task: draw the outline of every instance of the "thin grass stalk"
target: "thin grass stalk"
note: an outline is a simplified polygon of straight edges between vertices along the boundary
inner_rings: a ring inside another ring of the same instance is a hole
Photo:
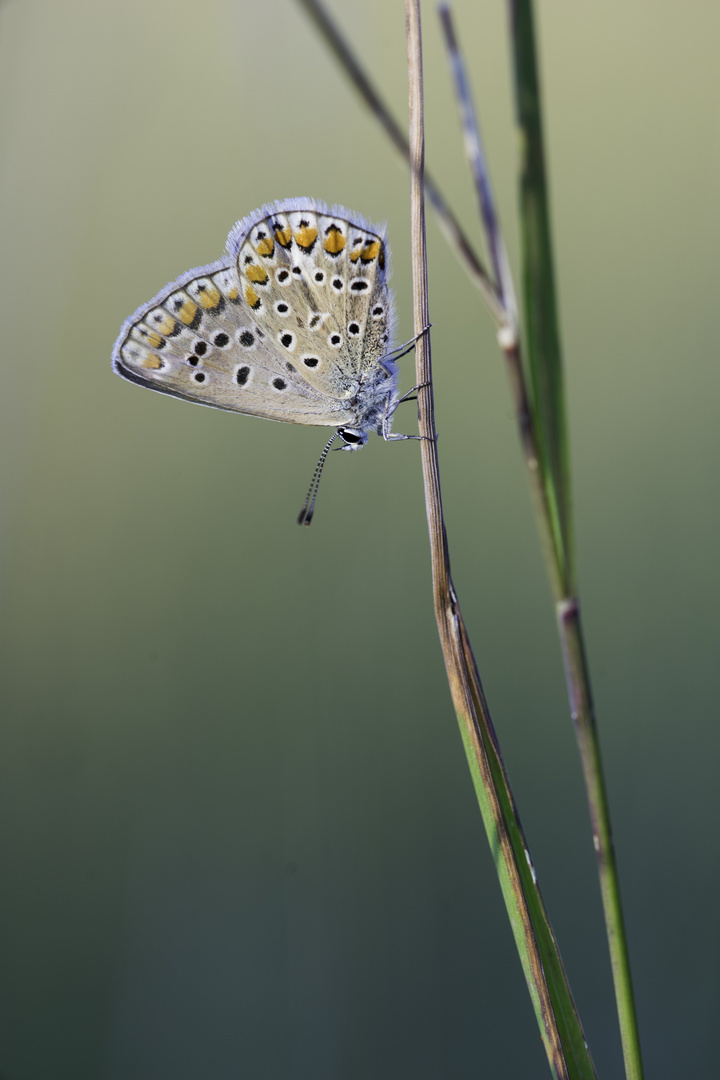
[[[556,604],[557,618],[572,717],[579,749],[591,821],[618,1015],[626,1076],[630,1080],[643,1080],[644,1073],[628,948],[610,820],[609,809],[591,691],[589,674],[578,600],[570,596]]]
[[[449,4],[441,3],[438,8],[452,70],[461,123],[466,154],[477,192],[479,207],[504,315],[504,329],[517,332],[518,324],[516,294],[503,234],[499,222],[483,143],[465,68],[457,43]]]
[[[643,1069],[627,945],[607,799],[575,580],[567,434],[566,429],[564,391],[553,265],[552,245],[544,154],[541,107],[532,0],[508,0],[515,77],[517,114],[524,150],[521,173],[521,213],[525,303],[537,422],[545,446],[546,488],[552,492],[558,519],[555,531],[557,541],[556,562],[563,566],[564,588],[558,589],[555,575],[551,573],[570,707],[580,753],[592,825],[627,1080],[642,1080]]]
[[[430,546],[435,613],[450,688],[470,769],[510,920],[553,1076],[588,1080],[595,1075],[562,964],[542,900],[507,778],[472,650],[451,579],[447,536],[443,519],[433,401],[428,292],[423,186],[424,138],[421,33],[419,0],[405,0],[410,98],[411,231],[412,242],[414,325],[418,338],[416,351],[419,427]]]
[[[297,0],[318,30],[353,86],[388,136],[392,144],[407,164],[409,157],[408,139],[335,23],[320,0]],[[426,173],[424,179],[426,193],[437,216],[441,229],[472,280],[481,293],[498,324],[503,320],[503,311],[496,286],[483,263],[475,251],[460,223],[432,178]]]

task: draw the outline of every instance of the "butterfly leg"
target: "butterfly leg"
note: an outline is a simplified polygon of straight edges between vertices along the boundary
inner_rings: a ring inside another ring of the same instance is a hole
[[[421,332],[408,341],[394,349],[385,356],[380,358],[378,362],[390,376],[393,373],[395,362],[401,358],[412,350],[419,338],[429,330],[432,324],[428,324]]]
[[[390,428],[391,419],[395,410],[394,408],[391,413],[387,413],[384,415],[380,433],[385,441],[395,441],[418,440],[435,441],[431,438],[423,435],[409,435],[398,433],[391,433]],[[396,405],[401,403],[397,401]]]
[[[387,441],[403,441],[412,440],[433,442],[437,442],[438,437],[437,432],[434,437],[425,436],[420,434],[410,435],[405,434],[388,432],[387,434],[383,433],[383,438]]]
[[[392,412],[394,412],[399,405],[400,404],[408,401],[417,400],[417,391],[422,388],[429,385],[429,381],[419,384],[414,386],[395,402]]]
[[[431,385],[428,381],[412,387],[401,397],[395,401],[391,408],[387,403],[383,419],[383,432],[388,431],[390,419],[394,414],[400,404],[408,401],[417,400],[417,391],[426,386]]]
[[[432,324],[427,324],[422,331],[406,342],[392,350],[384,359],[396,361],[411,351],[419,339],[431,328]]]

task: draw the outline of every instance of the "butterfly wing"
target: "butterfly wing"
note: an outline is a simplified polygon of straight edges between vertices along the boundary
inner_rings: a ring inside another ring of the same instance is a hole
[[[115,371],[133,382],[167,394],[222,409],[305,425],[338,426],[357,420],[357,392],[367,372],[387,350],[392,316],[384,236],[356,215],[309,200],[290,200],[264,207],[234,227],[228,239],[228,258],[187,272],[135,312],[125,323],[112,353]]]
[[[323,426],[339,426],[351,418],[342,400],[325,398],[297,373],[295,366],[270,342],[240,299],[240,283],[235,266],[222,262],[190,272],[168,286],[149,303],[143,306],[125,323],[112,355],[114,369],[128,380],[163,393],[221,409],[265,417],[273,420]]]
[[[244,297],[252,304],[257,324],[282,347],[299,358],[298,368],[312,385],[326,396],[344,396],[349,386],[356,386],[365,371],[389,351],[393,317],[392,302],[388,286],[389,260],[384,231],[370,225],[359,216],[341,207],[330,208],[312,199],[295,199],[267,206],[235,227],[228,238],[228,250],[236,261]]]

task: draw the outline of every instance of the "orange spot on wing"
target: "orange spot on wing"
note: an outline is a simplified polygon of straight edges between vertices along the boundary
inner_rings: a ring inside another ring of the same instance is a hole
[[[239,294],[237,286],[233,285],[228,292],[228,296],[230,300],[236,300]]]
[[[364,264],[365,263],[372,261],[377,257],[380,251],[380,245],[379,241],[373,241],[365,246],[361,254],[361,258]]]
[[[164,316],[161,322],[155,323],[156,330],[161,334],[164,335],[170,334],[175,328],[176,324],[174,319],[168,314],[164,313]]]
[[[346,244],[346,240],[339,229],[334,226],[330,226],[327,237],[323,245],[324,249],[331,255],[337,255],[343,250]]]
[[[177,314],[180,321],[185,325],[190,325],[195,318],[197,311],[197,306],[193,301],[188,299],[183,304]]]
[[[353,263],[357,262],[360,258],[362,254],[362,249],[357,249],[350,253],[350,259]]]
[[[163,342],[163,339],[161,335],[155,331],[149,331],[146,335],[147,344],[152,348],[157,348],[161,346]]]
[[[292,237],[291,229],[288,225],[283,228],[277,228],[275,232],[275,240],[284,248],[289,247]]]
[[[253,286],[247,285],[245,292],[245,297],[248,304],[253,310],[260,306],[260,299],[258,295],[252,287]]]
[[[308,251],[313,247],[318,235],[318,230],[310,225],[299,229],[295,234],[296,243],[303,249]]]
[[[271,237],[266,237],[258,243],[256,250],[259,255],[266,257],[271,257],[274,253],[274,243]]]
[[[251,265],[245,269],[245,275],[249,281],[262,285],[266,284],[268,280],[268,273],[263,267]]]
[[[162,359],[158,356],[154,354],[149,354],[142,362],[142,367],[146,369],[159,370],[164,366]]]
[[[203,308],[208,309],[217,307],[221,299],[221,294],[217,287],[213,284],[209,284],[203,289],[198,291],[198,300]]]

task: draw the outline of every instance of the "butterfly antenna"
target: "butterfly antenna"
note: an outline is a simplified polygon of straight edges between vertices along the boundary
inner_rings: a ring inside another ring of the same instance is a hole
[[[305,501],[298,517],[298,524],[309,526],[313,517],[319,484],[324,464],[333,443],[337,438],[339,433],[335,432],[324,448],[321,454],[313,475]]]

